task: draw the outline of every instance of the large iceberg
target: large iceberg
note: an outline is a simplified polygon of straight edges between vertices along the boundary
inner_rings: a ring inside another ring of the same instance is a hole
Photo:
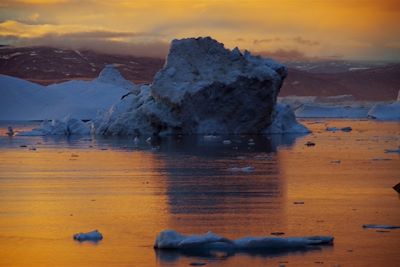
[[[230,50],[225,48],[223,44],[209,37],[176,40],[172,42],[165,66],[156,75],[154,81],[150,86],[144,85],[138,90],[130,94],[100,117],[94,121],[96,134],[111,135],[125,135],[158,134],[166,133],[173,134],[244,134],[275,133],[307,131],[304,127],[299,126],[291,110],[282,106],[276,106],[277,96],[287,72],[286,67],[271,60],[251,55],[247,50],[243,53],[237,48]],[[289,118],[285,123],[281,120]]]

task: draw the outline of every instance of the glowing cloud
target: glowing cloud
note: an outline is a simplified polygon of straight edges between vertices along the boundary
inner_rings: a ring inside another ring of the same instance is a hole
[[[400,48],[396,44],[400,43],[400,29],[397,25],[400,14],[400,3],[396,0],[362,0],[336,1],[332,0],[316,1],[299,0],[271,1],[250,0],[246,1],[211,0],[193,1],[174,0],[170,1],[152,0],[139,0],[135,1],[119,0],[111,1],[95,0],[2,0],[0,4],[0,43],[18,45],[42,44],[49,45],[47,37],[51,36],[53,44],[69,42],[74,46],[84,45],[88,47],[96,47],[96,42],[108,42],[112,45],[125,46],[140,44],[167,44],[171,39],[193,36],[212,36],[223,42],[229,47],[240,46],[240,48],[256,51],[298,51],[307,56],[316,57],[327,57],[339,54],[346,58],[367,59],[400,59]],[[122,53],[137,53],[123,49]]]

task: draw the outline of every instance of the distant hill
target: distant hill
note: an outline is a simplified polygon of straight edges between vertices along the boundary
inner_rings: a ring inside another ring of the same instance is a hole
[[[343,72],[333,73],[317,73],[299,70],[293,68],[289,68],[289,74],[281,90],[280,96],[296,95],[301,96],[327,96],[351,94],[357,99],[362,100],[396,100],[400,87],[400,64],[393,64],[391,65]]]
[[[52,83],[65,81],[73,79],[92,79],[98,76],[101,70],[108,64],[114,64],[125,78],[136,83],[151,82],[156,72],[164,65],[164,59],[118,55],[103,54],[86,50],[79,50],[58,49],[46,47],[24,47],[20,48],[4,47],[0,49],[0,74],[3,74],[25,79],[45,85]]]
[[[100,71],[108,64],[114,64],[125,78],[136,83],[150,83],[156,73],[164,65],[164,59],[140,57],[125,55],[118,55],[104,54],[86,50],[78,50],[58,49],[46,47],[25,47],[21,48],[5,47],[0,47],[0,74],[8,75],[25,79],[45,85],[75,79],[92,79],[98,76]],[[290,62],[286,63],[289,68],[289,75],[281,90],[280,96],[296,95],[301,96],[327,96],[353,94],[357,100],[396,100],[400,87],[400,64],[382,65],[369,64],[365,65],[342,61],[317,61],[315,62]]]

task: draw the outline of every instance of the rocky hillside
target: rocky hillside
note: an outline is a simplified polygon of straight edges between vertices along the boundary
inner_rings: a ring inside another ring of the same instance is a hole
[[[3,74],[28,80],[45,85],[75,79],[91,79],[96,78],[104,67],[109,64],[113,64],[121,73],[127,79],[139,83],[152,81],[155,74],[164,64],[164,59],[138,57],[125,55],[117,55],[103,54],[91,51],[83,51],[63,49],[58,49],[46,47],[26,47],[20,48],[2,47],[0,50],[0,74]]]

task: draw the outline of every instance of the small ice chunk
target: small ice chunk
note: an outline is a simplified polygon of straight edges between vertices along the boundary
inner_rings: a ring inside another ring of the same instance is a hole
[[[340,129],[342,130],[340,131],[348,132],[352,131],[352,128],[350,127],[344,127]]]
[[[10,125],[8,128],[7,135],[9,136],[13,136],[15,133],[12,127]]]
[[[223,140],[223,143],[224,145],[228,145],[232,143],[230,140]]]
[[[369,224],[365,224],[364,223],[363,228],[380,229],[399,229],[400,227],[400,226],[387,225],[383,225]]]
[[[400,194],[400,183],[399,183],[394,186],[393,187],[394,190]]]
[[[93,242],[97,242],[103,239],[103,237],[101,233],[97,230],[95,230],[90,232],[84,233],[78,233],[73,236],[74,240],[76,240],[80,242],[89,241]]]
[[[334,132],[339,131],[348,132],[352,131],[352,128],[348,126],[349,127],[336,128],[338,127],[328,127],[327,126],[326,131],[330,131]]]
[[[216,135],[205,135],[203,136],[204,140],[210,140],[208,141],[219,139],[220,137]]]
[[[245,166],[247,167],[233,167],[228,169],[229,171],[236,172],[248,172],[246,173],[252,172],[254,171],[254,167],[250,166]]]
[[[309,141],[304,144],[307,146],[313,146],[317,145],[313,142]]]
[[[336,127],[328,127],[327,126],[326,131],[330,131],[334,132],[338,131],[338,128]]]
[[[396,153],[400,154],[400,148],[396,149],[385,149],[385,153]]]
[[[189,264],[192,266],[203,266],[207,264],[203,262],[202,262],[193,262]]]

